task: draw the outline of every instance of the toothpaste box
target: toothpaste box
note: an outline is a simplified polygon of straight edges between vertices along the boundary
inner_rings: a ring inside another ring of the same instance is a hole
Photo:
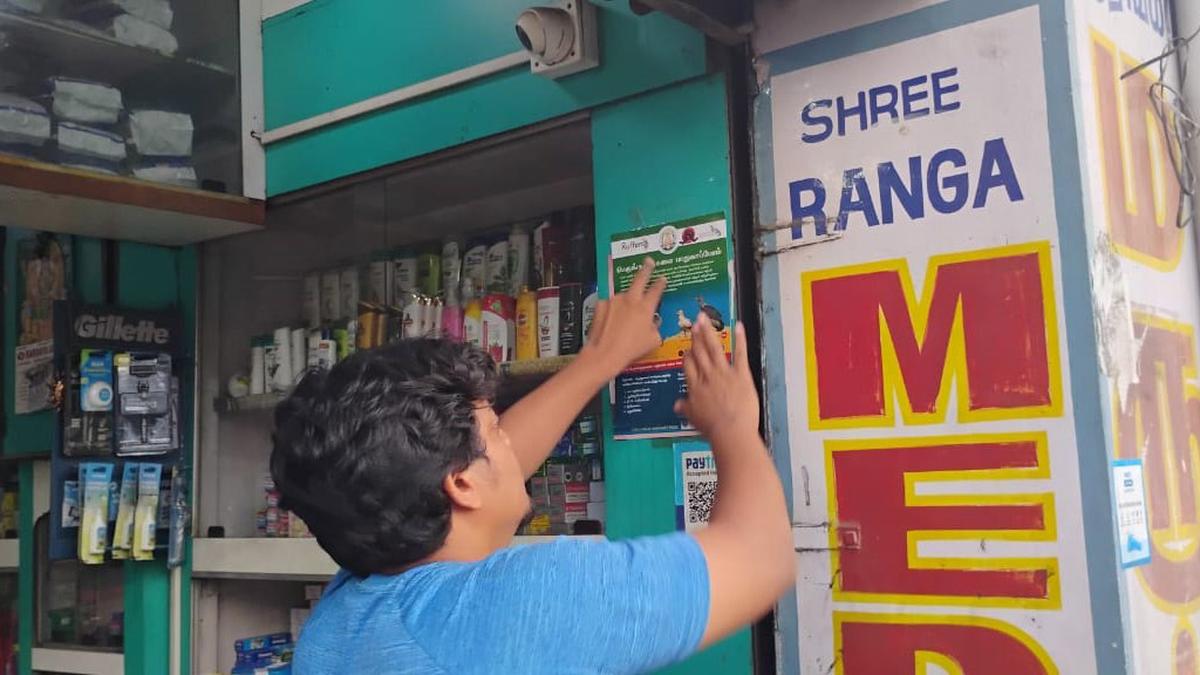
[[[586,520],[588,511],[587,507],[587,503],[572,503],[564,505],[564,514],[563,519],[565,523],[569,525],[581,520]]]
[[[288,633],[277,633],[241,639],[235,641],[235,652],[240,653],[248,653],[287,645],[292,643],[292,636]]]
[[[602,523],[606,522],[606,504],[603,502],[589,502],[587,505],[587,519],[598,521]]]
[[[558,483],[585,482],[589,480],[593,469],[591,461],[579,461],[581,462],[552,463],[547,466],[546,476],[548,484]]]

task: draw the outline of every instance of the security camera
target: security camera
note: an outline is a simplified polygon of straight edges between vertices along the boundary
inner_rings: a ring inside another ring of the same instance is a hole
[[[515,30],[522,47],[531,55],[531,72],[551,78],[563,77],[599,65],[595,10],[586,0],[561,0],[557,5],[531,7],[522,12],[517,18]]]

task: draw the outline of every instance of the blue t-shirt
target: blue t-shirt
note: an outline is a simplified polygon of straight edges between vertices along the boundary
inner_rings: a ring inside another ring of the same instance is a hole
[[[373,575],[362,580],[342,571],[331,583],[304,628],[295,651],[294,672],[298,675],[321,675],[334,673],[448,675],[477,673],[515,675],[609,673],[643,673],[681,660],[697,649],[707,624],[710,600],[708,569],[702,550],[692,536],[682,533],[620,542],[584,541],[561,538],[553,543],[509,548],[476,563],[431,563],[394,576]]]

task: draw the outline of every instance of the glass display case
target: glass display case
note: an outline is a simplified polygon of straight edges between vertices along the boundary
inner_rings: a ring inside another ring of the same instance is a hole
[[[101,651],[121,652],[124,644],[124,623],[123,604],[124,574],[120,564],[84,565],[76,560],[50,561],[48,553],[48,514],[37,521],[35,539],[38,571],[37,580],[37,628],[35,642],[38,647],[73,648]],[[0,594],[0,612],[3,600]]]
[[[241,104],[239,84],[239,2],[229,0],[0,0],[0,159],[48,163],[93,174],[128,177],[158,183],[236,195],[242,195]]]

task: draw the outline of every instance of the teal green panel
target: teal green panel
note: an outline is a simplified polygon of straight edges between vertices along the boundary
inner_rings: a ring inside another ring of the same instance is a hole
[[[18,330],[19,298],[14,296],[18,287],[17,242],[30,235],[31,231],[8,228],[6,232],[6,244],[4,252],[4,276],[5,288],[14,289],[14,295],[6,296],[3,324],[3,347],[5,356],[4,381],[5,427],[3,453],[8,456],[49,454],[56,416],[52,411],[46,411],[19,416],[14,413],[14,386],[15,364],[13,360]],[[72,291],[76,298],[85,302],[101,301],[104,285],[103,263],[100,240],[74,236],[71,240],[72,272]]]
[[[34,639],[35,615],[35,581],[36,571],[34,543],[33,464],[29,461],[21,463],[19,470],[18,519],[19,553],[17,615],[18,619],[18,668],[20,675],[29,675],[32,671],[32,651]]]
[[[99,304],[105,301],[104,295],[105,277],[103,249],[104,241],[99,239],[75,236],[72,240],[72,245],[74,258],[75,292],[77,299],[82,302]]]
[[[706,66],[705,40],[699,33],[659,13],[641,17],[600,11],[601,67],[557,81],[538,77],[521,68],[269,146],[267,154],[268,194],[274,195],[389,164],[618,99],[702,74]],[[267,129],[278,127],[516,51],[519,46],[512,28],[515,18],[529,3],[525,0],[398,2],[391,0],[317,0],[301,9],[264,24],[264,82]]]
[[[126,675],[160,675],[169,672],[169,630],[170,576],[163,559],[143,562],[124,561],[124,597],[125,637],[124,663]]]
[[[177,270],[177,249],[173,249],[143,244],[123,242],[118,244],[117,262],[118,266],[117,289],[118,303],[123,306],[140,309],[154,310],[175,307],[179,301]]]
[[[179,305],[183,318],[183,335],[191,338],[185,348],[186,355],[195,358],[194,338],[197,334],[196,318],[197,314],[199,273],[198,266],[199,251],[197,246],[188,246],[178,252],[178,262]],[[185,483],[191,486],[190,495],[196,495],[192,469],[193,447],[195,435],[194,407],[192,403],[195,389],[195,370],[191,365],[194,361],[189,360],[186,366],[180,369],[181,385],[182,461],[186,472]],[[191,658],[192,594],[192,541],[190,535],[185,539],[185,554],[181,569],[181,591],[179,607],[174,608],[181,627],[181,644],[179,662],[180,672],[190,672]]]
[[[608,288],[608,243],[612,235],[632,229],[730,210],[729,144],[724,81],[720,76],[713,76],[597,110],[592,122],[599,287]],[[670,441],[613,441],[610,408],[606,404],[604,413],[609,534],[616,539],[672,531],[675,525],[673,455]],[[752,672],[750,633],[745,631],[667,672],[682,675],[734,675]]]
[[[125,671],[127,675],[154,675],[169,672],[170,579],[164,560],[160,558],[153,561],[142,562],[126,561],[124,565],[125,635]],[[189,304],[194,307],[194,297],[184,303],[181,298],[180,250],[141,244],[121,242],[117,248],[117,303],[123,306],[142,309],[164,309]],[[190,402],[181,400],[181,410],[191,410]],[[194,329],[194,325],[189,319],[185,326]],[[191,431],[185,426],[185,434]]]

